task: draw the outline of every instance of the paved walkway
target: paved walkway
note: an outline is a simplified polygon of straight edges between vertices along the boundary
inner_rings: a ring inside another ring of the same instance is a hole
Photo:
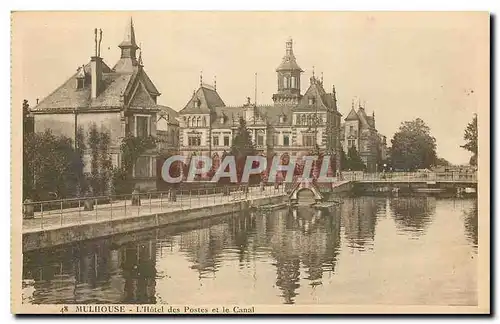
[[[49,212],[36,212],[34,219],[23,219],[23,233],[67,227],[83,224],[97,223],[111,220],[138,216],[142,216],[165,212],[209,206],[214,206],[226,203],[251,199],[266,197],[280,196],[284,194],[281,187],[278,191],[272,187],[265,187],[265,191],[255,188],[250,188],[246,198],[243,192],[233,192],[228,196],[223,196],[222,193],[195,196],[183,195],[177,195],[177,202],[172,202],[165,199],[141,199],[141,206],[131,206],[130,199],[126,201],[115,201],[109,204],[102,204],[95,206],[93,211],[84,211],[83,206],[74,208],[70,208],[59,210],[53,210]]]

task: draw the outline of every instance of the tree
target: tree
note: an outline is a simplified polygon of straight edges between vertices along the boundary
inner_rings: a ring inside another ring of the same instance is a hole
[[[231,149],[231,155],[235,156],[235,158],[244,157],[255,155],[255,150],[250,133],[246,126],[246,121],[240,116],[239,122],[239,126],[236,132],[236,136],[234,137]]]
[[[472,121],[467,125],[464,134],[464,140],[466,141],[465,145],[460,146],[473,154],[470,160],[470,164],[475,166],[476,164],[477,166],[478,145],[477,141],[478,139],[477,120],[477,114],[475,114]]]
[[[252,141],[251,135],[246,126],[246,122],[242,116],[239,120],[239,125],[231,147],[230,154],[235,157],[237,172],[238,179],[241,180],[242,175],[244,166],[246,162],[246,157],[256,155],[256,151]]]
[[[347,164],[349,169],[352,171],[363,171],[367,168],[366,167],[357,150],[355,146],[351,146],[348,151],[348,160]]]
[[[430,135],[430,129],[421,118],[414,119],[416,120],[403,122],[391,141],[392,142],[391,157],[392,164],[395,169],[411,170],[428,168],[436,163],[436,139]]]
[[[112,176],[112,164],[110,156],[108,152],[110,141],[110,136],[108,131],[104,127],[99,131],[96,124],[94,122],[90,127],[88,133],[88,144],[91,154],[91,166],[90,183],[94,195],[102,195],[107,194],[110,187],[110,183]]]
[[[435,164],[437,166],[442,166],[446,167],[451,166],[451,163],[447,160],[443,158],[437,158]]]
[[[25,198],[30,198],[34,200],[43,200],[68,197],[76,195],[79,184],[83,177],[83,162],[79,153],[74,147],[71,139],[63,136],[55,136],[49,129],[43,133],[30,133],[24,134],[24,139],[23,152],[24,156],[23,167],[23,194]]]

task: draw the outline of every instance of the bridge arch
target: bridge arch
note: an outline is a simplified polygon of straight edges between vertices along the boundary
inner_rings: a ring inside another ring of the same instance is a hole
[[[291,192],[289,196],[291,202],[302,204],[310,204],[319,201],[323,201],[323,196],[319,190],[316,185],[309,181],[302,181],[298,182]]]

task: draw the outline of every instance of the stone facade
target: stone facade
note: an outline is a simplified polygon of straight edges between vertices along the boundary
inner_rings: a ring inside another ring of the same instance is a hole
[[[135,136],[157,136],[157,115],[163,108],[157,105],[157,98],[160,93],[148,76],[143,67],[141,56],[137,57],[136,53],[139,48],[136,42],[132,18],[126,27],[125,39],[119,44],[121,51],[121,56],[112,69],[100,58],[100,39],[98,43],[96,30],[96,42],[95,54],[88,63],[79,66],[76,73],[54,91],[32,108],[30,112],[34,119],[34,128],[36,132],[43,132],[49,128],[55,135],[64,135],[74,140],[79,129],[83,129],[83,134],[87,134],[89,128],[93,123],[101,130],[107,131],[110,136],[110,144],[109,151],[113,165],[117,166],[121,164],[121,156],[120,145],[122,140],[127,134]],[[155,149],[146,153],[138,159],[134,169],[134,178],[146,187],[155,188],[157,150]],[[86,173],[90,171],[90,151],[84,155]]]
[[[312,151],[316,146],[323,152],[332,156],[334,161],[332,167],[334,173],[340,164],[340,133],[341,115],[338,110],[335,88],[333,85],[331,93],[327,93],[323,86],[323,81],[313,75],[310,79],[309,87],[303,95],[300,90],[302,69],[298,65],[293,52],[292,39],[286,41],[286,51],[282,62],[276,70],[278,87],[276,93],[272,96],[274,105],[256,105],[247,98],[247,102],[240,106],[227,107],[215,88],[200,81],[200,86],[193,94],[185,106],[180,112],[180,153],[187,157],[194,155],[203,155],[217,158],[230,150],[240,116],[245,119],[254,144],[261,155],[271,156],[276,154],[282,157],[287,156],[302,156]]]
[[[361,103],[358,104],[358,109],[356,112],[353,102],[353,106],[341,127],[341,142],[343,150],[347,154],[350,147],[354,146],[358,152],[366,167],[366,171],[371,172],[376,172],[381,170],[380,162],[386,159],[387,152],[386,141],[386,137],[378,133],[375,124],[375,113],[373,112],[371,117],[366,114],[365,107],[361,105]]]

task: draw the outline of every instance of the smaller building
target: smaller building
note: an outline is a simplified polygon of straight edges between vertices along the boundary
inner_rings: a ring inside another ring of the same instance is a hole
[[[341,144],[344,151],[347,155],[350,147],[355,147],[366,167],[366,172],[376,172],[381,170],[380,163],[387,158],[387,148],[386,137],[383,135],[378,133],[375,122],[375,114],[373,111],[371,116],[366,115],[365,107],[358,103],[358,110],[356,111],[353,103],[352,108],[346,118],[341,128]]]
[[[159,111],[157,114],[157,126],[158,150],[160,155],[166,153],[179,152],[179,123],[178,119],[179,117],[179,113],[171,108],[163,105],[158,105]]]

